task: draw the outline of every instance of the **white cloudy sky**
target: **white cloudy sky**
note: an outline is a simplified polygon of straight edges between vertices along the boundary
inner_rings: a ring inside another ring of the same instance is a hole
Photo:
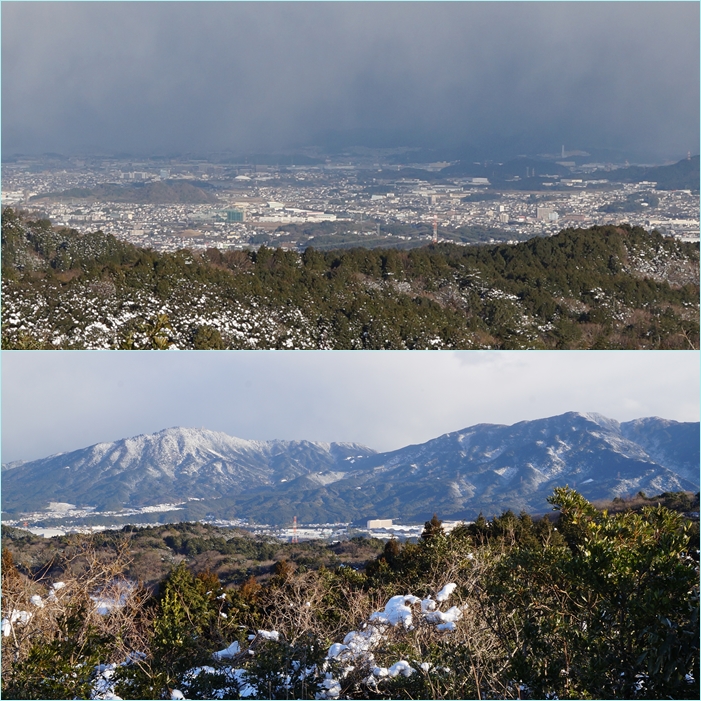
[[[572,411],[597,412],[621,421],[652,415],[680,421],[699,421],[699,356],[698,352],[541,352],[214,352],[2,352],[2,462],[31,459],[173,426],[204,427],[248,439],[299,439],[360,442],[382,451],[393,449],[483,422],[508,424]]]

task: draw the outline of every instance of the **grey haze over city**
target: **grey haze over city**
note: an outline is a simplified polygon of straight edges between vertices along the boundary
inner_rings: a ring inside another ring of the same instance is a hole
[[[635,160],[673,161],[699,149],[699,5],[695,2],[444,2],[154,2],[2,2],[2,147],[4,155],[79,152],[151,154],[289,149],[313,145],[330,148],[348,145],[386,146],[472,147],[476,157],[502,157],[561,149],[613,149]]]
[[[379,451],[393,450],[481,423],[507,424],[559,415],[570,411],[599,413],[621,422],[651,416],[685,422],[699,421],[699,367],[697,351],[617,351],[577,352],[550,351],[392,352],[200,352],[153,353],[71,352],[44,353],[15,351],[2,353],[2,461],[29,460],[176,426],[207,429],[250,440],[300,440],[361,443]]]

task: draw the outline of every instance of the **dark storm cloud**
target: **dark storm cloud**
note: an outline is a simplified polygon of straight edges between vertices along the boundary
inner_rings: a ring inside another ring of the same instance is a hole
[[[7,151],[134,150],[271,149],[317,140],[323,133],[375,128],[395,138],[457,143],[528,142],[557,149],[561,143],[626,148],[672,156],[699,150],[699,7],[697,3],[500,3],[166,3],[2,3],[2,146]]]

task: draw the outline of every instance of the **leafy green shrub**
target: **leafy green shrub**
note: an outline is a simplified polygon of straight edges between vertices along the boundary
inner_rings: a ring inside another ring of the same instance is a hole
[[[641,512],[599,513],[580,494],[568,489],[556,489],[550,500],[561,515],[559,522],[568,544],[538,548],[517,546],[499,561],[485,584],[493,623],[511,654],[510,674],[524,682],[536,698],[554,694],[561,698],[597,697],[602,698],[696,698],[699,682],[689,683],[688,674],[698,681],[698,635],[699,631],[698,576],[695,564],[688,556],[688,528],[680,514],[661,507],[645,507]]]

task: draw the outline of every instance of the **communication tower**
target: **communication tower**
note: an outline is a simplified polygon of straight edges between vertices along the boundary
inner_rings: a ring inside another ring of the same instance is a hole
[[[297,526],[297,516],[295,515],[293,519],[293,533],[291,541],[293,543],[298,543]]]
[[[434,215],[433,228],[433,237],[432,241],[434,244],[437,243],[438,239],[437,230],[437,215]]]

